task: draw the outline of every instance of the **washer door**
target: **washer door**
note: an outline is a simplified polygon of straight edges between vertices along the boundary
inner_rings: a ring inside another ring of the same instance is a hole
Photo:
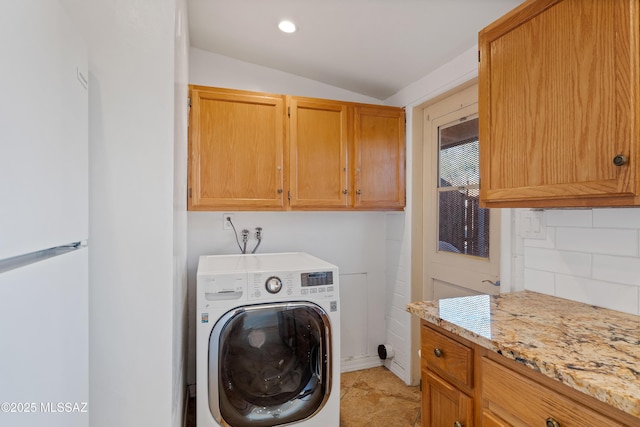
[[[271,426],[290,423],[311,417],[326,403],[330,392],[331,335],[329,317],[320,306],[307,302],[288,302],[284,303],[245,306],[229,311],[214,326],[209,343],[209,402],[211,411],[215,418],[219,417],[232,426]]]

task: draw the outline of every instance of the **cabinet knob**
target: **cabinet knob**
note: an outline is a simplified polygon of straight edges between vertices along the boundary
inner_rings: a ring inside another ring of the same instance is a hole
[[[434,348],[433,354],[434,352],[435,357],[440,358],[443,354],[442,350],[438,348]]]
[[[346,189],[345,189],[341,192],[346,195],[347,193],[348,195],[348,190]]]
[[[462,427],[464,426],[463,423],[460,422],[460,421],[456,421],[453,423],[454,427]]]
[[[278,194],[282,194],[283,193],[283,189],[279,188],[278,187],[277,192]]]
[[[359,188],[356,192],[357,195],[361,195],[361,191]]]
[[[554,419],[555,418],[550,417],[546,419],[546,427],[561,427],[559,422]]]
[[[617,154],[613,159],[613,164],[616,166],[622,166],[626,164],[628,160],[627,157],[621,154]]]

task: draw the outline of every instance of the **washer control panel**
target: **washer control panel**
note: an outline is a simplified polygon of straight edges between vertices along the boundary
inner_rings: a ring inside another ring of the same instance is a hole
[[[327,270],[325,271],[302,272],[298,271],[283,271],[253,272],[249,273],[249,279],[248,300],[255,300],[259,299],[264,300],[288,298],[312,298],[321,299],[333,297],[337,290],[337,284],[335,281],[335,271]]]

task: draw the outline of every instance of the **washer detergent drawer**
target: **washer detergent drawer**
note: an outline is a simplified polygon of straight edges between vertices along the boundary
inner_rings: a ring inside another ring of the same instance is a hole
[[[213,415],[232,425],[271,426],[296,422],[310,417],[325,405],[331,389],[331,333],[329,319],[326,312],[318,305],[308,302],[284,302],[240,307],[226,313],[215,325],[209,341],[209,372],[210,408]]]
[[[197,303],[199,308],[206,308],[211,304],[219,301],[242,300],[246,300],[247,278],[247,273],[235,273],[231,274],[204,276],[198,276],[198,286]]]

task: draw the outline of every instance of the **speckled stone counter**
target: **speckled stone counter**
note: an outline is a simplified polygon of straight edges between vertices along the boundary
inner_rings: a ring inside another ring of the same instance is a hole
[[[528,291],[491,296],[485,295],[409,303],[406,310],[429,322],[479,345],[530,367],[577,390],[594,397],[636,417],[640,417],[640,317]]]

